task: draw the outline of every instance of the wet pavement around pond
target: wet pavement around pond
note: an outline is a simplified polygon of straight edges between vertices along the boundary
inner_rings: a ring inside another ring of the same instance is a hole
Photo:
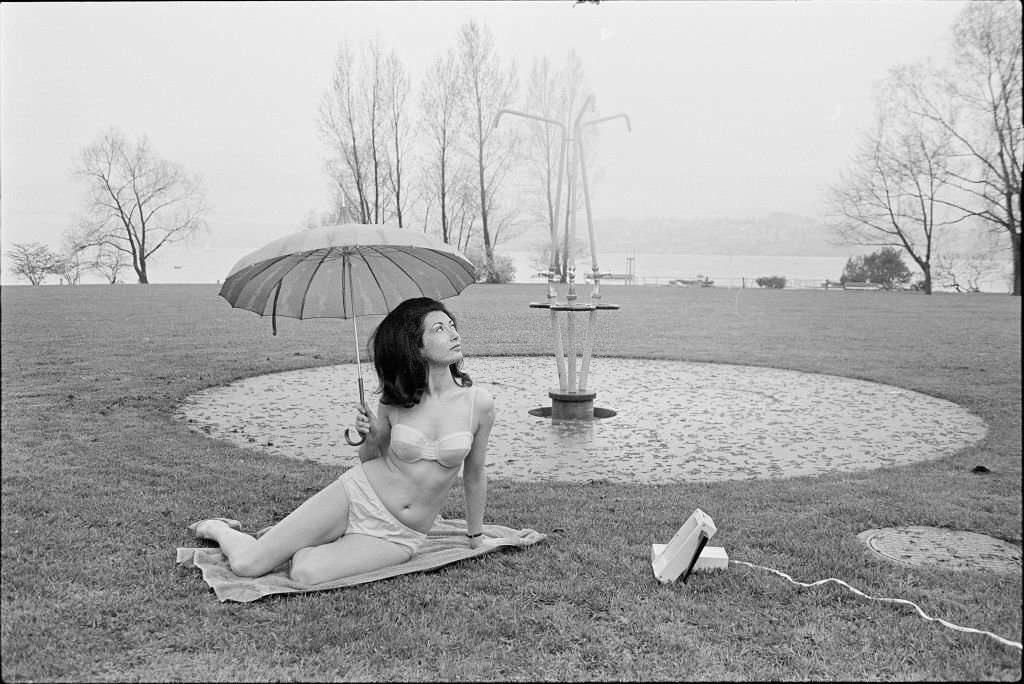
[[[494,396],[498,414],[488,448],[488,477],[501,479],[583,481],[604,479],[637,483],[770,479],[866,470],[944,457],[983,439],[988,424],[959,405],[902,388],[850,378],[752,366],[601,357],[591,360],[588,388],[598,393],[594,406],[617,412],[613,417],[586,422],[559,422],[529,414],[530,410],[552,406],[547,392],[558,387],[553,356],[468,357],[463,370]],[[358,463],[357,449],[344,442],[344,429],[351,426],[358,398],[356,364],[342,364],[259,376],[204,390],[183,400],[175,417],[210,437],[268,453],[347,467]],[[375,408],[373,365],[362,364],[368,404]]]

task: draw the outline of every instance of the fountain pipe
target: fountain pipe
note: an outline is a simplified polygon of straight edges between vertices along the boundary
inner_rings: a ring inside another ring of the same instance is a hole
[[[600,299],[600,277],[596,249],[596,243],[593,225],[589,187],[582,142],[582,128],[618,118],[624,118],[628,129],[631,133],[631,128],[628,116],[624,114],[611,115],[600,119],[589,121],[581,125],[578,118],[576,124],[574,134],[577,141],[580,169],[584,192],[585,206],[592,261],[592,269],[593,283],[591,295],[591,299]]]
[[[582,144],[577,145],[578,150],[580,171],[584,193],[585,207],[589,242],[590,246],[593,283],[591,294],[592,299],[600,299],[600,278],[596,248],[596,243],[592,219],[591,206],[588,179],[586,171],[584,152]],[[576,134],[582,141],[578,126]]]
[[[566,296],[567,302],[576,300],[575,285],[575,261],[572,257],[571,248],[575,243],[575,220],[576,216],[575,205],[576,201],[575,176],[576,162],[579,150],[577,145],[574,145],[574,140],[570,137],[567,154],[568,158],[567,169],[567,203],[565,221],[565,229],[563,233],[563,251],[565,256],[566,272],[568,284],[568,290]]]
[[[596,325],[596,309],[592,309],[588,315],[588,320],[586,338],[584,348],[584,352],[579,379],[579,392],[583,394],[586,390],[593,344],[594,332]]]
[[[568,385],[567,390],[571,393],[576,393],[578,389],[576,368],[577,356],[575,334],[575,311],[569,310],[567,313],[567,334],[568,374],[567,381]]]
[[[549,270],[549,285],[548,298],[553,301],[556,297],[554,286],[554,274],[556,270],[558,253],[557,244],[557,230],[560,214],[563,176],[565,171],[568,148],[565,132],[565,128],[560,125],[562,132],[559,156],[559,164],[555,204],[551,227],[551,260]]]
[[[557,263],[557,228],[559,221],[560,205],[562,190],[562,180],[565,167],[567,150],[566,129],[562,123],[548,118],[509,109],[500,109],[495,117],[493,128],[497,128],[502,115],[507,113],[531,119],[558,126],[561,132],[561,138],[559,154],[559,167],[557,177],[557,185],[554,211],[551,222],[551,256],[548,274],[548,289],[547,298],[553,302],[557,297],[554,285],[554,275]]]
[[[580,109],[573,124],[573,139],[575,153],[572,166],[570,172],[570,178],[573,179],[573,187],[575,191],[575,179],[577,171],[577,166],[582,172],[584,155],[583,151],[582,138],[580,135],[581,126],[580,125],[582,118],[588,109],[593,110],[593,105],[594,97],[592,93],[586,99]],[[575,206],[575,193],[574,191],[573,217],[572,228],[572,238],[574,244],[576,235]],[[591,250],[593,254],[593,235],[591,230],[588,236],[591,246]],[[587,196],[586,189],[586,178],[583,174],[585,197]]]
[[[552,331],[555,347],[555,358],[560,390],[564,393],[567,389],[567,380],[563,345],[557,317],[557,312],[554,308],[550,308],[550,315]]]
[[[589,121],[582,124],[582,127],[592,126],[610,120],[621,118],[625,119],[628,131],[631,132],[631,127],[628,115],[622,113],[613,115],[594,120]]]

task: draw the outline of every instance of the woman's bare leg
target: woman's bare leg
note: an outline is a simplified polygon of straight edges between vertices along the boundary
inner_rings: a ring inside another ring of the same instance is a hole
[[[361,534],[347,534],[334,541],[314,547],[303,548],[294,554],[290,574],[291,578],[297,582],[308,585],[312,585],[375,570],[405,562],[411,557],[410,552],[404,547],[393,542]]]
[[[258,539],[229,527],[221,521],[211,520],[201,523],[195,530],[196,537],[213,540],[219,544],[222,552],[227,558],[232,571],[239,576],[254,577],[265,575],[290,559],[301,549],[319,546],[335,540],[346,532],[348,521],[348,496],[343,483],[336,480],[303,503]]]

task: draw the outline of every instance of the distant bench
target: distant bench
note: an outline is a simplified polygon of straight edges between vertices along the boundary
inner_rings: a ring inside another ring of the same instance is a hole
[[[863,281],[850,281],[842,282],[826,280],[822,285],[826,290],[830,289],[859,290],[876,290],[883,289],[882,285],[878,283],[874,283]]]

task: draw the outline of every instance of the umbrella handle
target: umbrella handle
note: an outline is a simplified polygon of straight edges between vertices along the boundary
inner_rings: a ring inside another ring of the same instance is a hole
[[[365,436],[359,435],[358,441],[353,441],[348,434],[351,432],[351,428],[346,428],[344,435],[346,442],[352,446],[360,446],[365,440]],[[362,375],[358,379],[358,383],[360,400],[360,404],[365,407],[364,387]]]
[[[344,435],[346,441],[349,445],[354,446],[358,446],[362,444],[365,440],[365,436],[359,435],[359,440],[355,441],[349,437],[349,433],[351,432],[351,428],[346,428]]]

